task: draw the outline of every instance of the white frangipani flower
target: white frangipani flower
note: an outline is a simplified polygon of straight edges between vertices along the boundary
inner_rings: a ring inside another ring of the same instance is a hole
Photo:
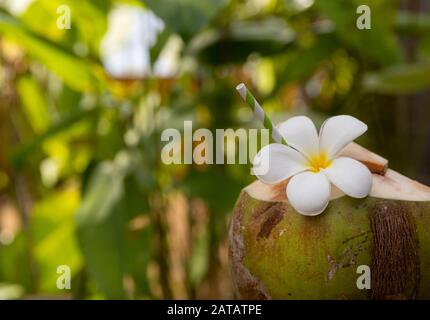
[[[328,206],[331,190],[331,183],[351,197],[358,198],[366,197],[370,192],[372,184],[372,175],[366,166],[357,160],[347,157],[338,157],[338,153],[348,144],[361,135],[367,130],[367,125],[352,116],[340,115],[328,119],[321,125],[319,136],[312,121],[306,116],[293,117],[277,126],[278,130],[288,143],[288,146],[278,143],[269,144],[260,150],[253,161],[253,170],[258,179],[267,184],[273,184],[291,178],[287,185],[286,192],[289,202],[299,213],[311,216],[320,214]]]

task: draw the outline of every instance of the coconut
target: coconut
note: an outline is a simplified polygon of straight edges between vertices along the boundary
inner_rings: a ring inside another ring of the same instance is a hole
[[[229,236],[230,265],[236,294],[239,299],[430,299],[430,188],[387,168],[387,163],[385,159],[355,144],[351,144],[342,151],[343,155],[350,156],[363,162],[373,172],[373,185],[370,195],[363,199],[352,199],[336,188],[332,188],[331,200],[325,211],[317,216],[304,216],[295,211],[287,201],[285,191],[288,180],[275,185],[267,185],[257,180],[242,190],[236,205],[230,225]],[[370,284],[364,288],[360,285],[362,273],[367,267]]]

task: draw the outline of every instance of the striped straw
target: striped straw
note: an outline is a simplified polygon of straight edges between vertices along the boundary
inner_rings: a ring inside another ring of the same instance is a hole
[[[278,143],[283,143],[281,144],[289,145],[282,136],[276,127],[275,127],[270,119],[265,113],[263,109],[258,102],[244,84],[240,82],[240,84],[236,86],[236,90],[238,91],[242,98],[246,103],[253,111],[255,115],[263,124],[265,128],[269,130],[274,141]]]

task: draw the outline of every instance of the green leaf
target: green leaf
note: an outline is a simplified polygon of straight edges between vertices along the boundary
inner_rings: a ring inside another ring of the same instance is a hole
[[[391,1],[381,1],[371,5],[371,29],[359,30],[356,25],[356,21],[359,16],[356,12],[357,7],[362,4],[360,0],[315,0],[315,5],[321,12],[335,23],[336,27],[336,32],[342,41],[347,46],[365,58],[383,65],[387,65],[400,62],[402,61],[402,53],[393,30],[395,22],[395,8]]]
[[[191,197],[196,197],[203,198],[209,205],[212,210],[221,213],[228,213],[233,207],[240,190],[244,187],[244,183],[233,177],[227,172],[216,168],[215,168],[200,172],[192,171],[183,182],[180,183],[179,187],[183,188],[186,194]],[[215,186],[223,186],[221,191]]]
[[[191,248],[191,255],[189,259],[188,269],[190,282],[196,287],[201,281],[206,274],[209,268],[209,255],[208,253],[210,249],[210,234],[205,228],[198,233],[196,240],[192,243]]]
[[[226,3],[224,0],[206,0],[202,1],[188,0],[166,0],[162,1],[158,0],[144,0],[143,2],[157,15],[163,20],[170,30],[181,35],[185,40],[189,40],[193,36],[204,28]]]
[[[111,0],[95,0],[91,1],[83,0],[40,0],[31,2],[24,14],[20,16],[20,20],[34,32],[55,42],[67,43],[71,48],[76,40],[84,44],[92,50],[92,52],[98,53],[100,41],[106,31],[108,11],[111,5]],[[60,15],[56,10],[63,5],[70,7],[71,11],[71,30],[57,28],[57,21]],[[44,24],[39,22],[44,20]]]
[[[165,28],[162,32],[158,35],[156,44],[150,49],[150,58],[151,66],[152,64],[153,66],[167,42],[171,34],[170,30],[169,30]]]
[[[62,4],[66,4],[70,6],[73,15],[72,22],[76,22],[77,27],[79,30],[79,35],[82,39],[84,43],[88,44],[90,48],[93,52],[98,53],[100,43],[107,29],[108,22],[107,21],[108,14],[111,4],[111,0],[95,0],[91,1],[83,0],[55,0]],[[52,2],[52,0],[43,0],[46,2]],[[91,32],[87,31],[91,30]]]
[[[73,125],[82,120],[89,117],[98,112],[98,109],[93,109],[91,110],[79,110],[67,116],[63,120],[56,124],[50,127],[42,133],[23,143],[19,146],[11,153],[10,160],[11,163],[15,169],[20,169],[26,162],[35,151],[39,149],[43,142],[57,134],[69,128]]]
[[[337,49],[339,44],[333,36],[329,34],[319,35],[314,45],[309,48],[296,50],[291,54],[285,67],[286,68],[278,68],[277,82],[278,88],[291,81],[300,81],[311,75],[322,62],[330,57],[333,52]]]
[[[222,31],[216,30],[209,30],[200,34],[191,41],[188,51],[197,54],[201,60],[211,64],[219,64],[245,62],[250,53],[258,53],[262,55],[273,55],[284,51],[292,44],[295,39],[295,33],[283,20],[271,17],[257,21],[247,21],[235,22],[230,25],[228,29]]]
[[[21,285],[25,292],[30,292],[35,290],[31,272],[31,267],[28,260],[29,249],[27,235],[22,232],[16,233],[13,242],[5,246],[0,246],[0,279],[5,279],[1,281],[6,281]]]
[[[123,183],[123,172],[112,163],[108,162],[104,162],[99,165],[92,176],[83,198],[81,205],[76,214],[76,219],[79,243],[86,262],[89,274],[95,281],[98,287],[107,298],[124,298],[123,278],[124,272],[124,251],[123,253],[124,229],[123,218],[121,214],[121,201],[124,194]]]
[[[19,79],[17,83],[17,90],[21,100],[22,105],[24,109],[27,119],[34,131],[39,133],[48,127],[50,123],[50,115],[48,111],[47,106],[40,87],[38,83],[30,76],[26,76]]]
[[[4,13],[0,13],[0,34],[16,42],[27,50],[29,54],[42,63],[51,71],[56,74],[68,85],[78,91],[97,91],[99,83],[98,79],[92,67],[79,58],[69,53],[52,43],[34,34],[17,20],[9,16]]]
[[[82,257],[78,247],[73,220],[75,211],[79,202],[79,193],[76,187],[71,186],[50,194],[35,205],[31,217],[34,245],[34,256],[38,266],[38,287],[42,292],[59,293],[56,284],[59,274],[57,274],[57,267],[61,265],[66,265],[70,267],[72,276],[76,275],[80,270],[82,266]]]
[[[382,70],[378,72],[374,72],[366,74],[363,80],[363,85],[366,90],[374,92],[389,94],[399,94],[412,93],[430,88],[430,63],[417,63],[415,64],[396,65]]]

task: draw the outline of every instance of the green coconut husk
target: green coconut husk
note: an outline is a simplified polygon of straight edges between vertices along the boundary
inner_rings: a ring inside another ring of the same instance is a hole
[[[337,189],[333,187],[330,203],[324,213],[314,217],[300,215],[289,204],[285,195],[286,182],[270,186],[256,181],[241,191],[230,224],[230,264],[237,297],[241,299],[430,299],[430,188],[389,169],[382,175],[373,173],[373,186],[370,195],[363,199],[353,199],[344,195]],[[371,271],[371,289],[357,289],[357,268],[361,265],[368,265]]]

